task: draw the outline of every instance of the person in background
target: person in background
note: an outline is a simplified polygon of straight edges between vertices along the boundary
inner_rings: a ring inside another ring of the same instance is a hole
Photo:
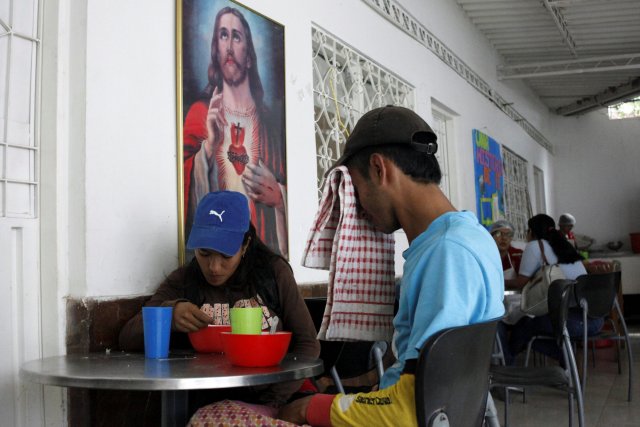
[[[583,263],[582,257],[576,250],[556,228],[554,219],[544,214],[538,214],[529,219],[527,236],[528,242],[523,253],[519,273],[516,279],[505,281],[507,288],[514,289],[522,289],[542,266],[542,250],[550,266],[557,263],[567,279],[572,280],[587,273]],[[549,315],[535,317],[525,316],[512,327],[507,346],[503,340],[503,349],[507,364],[512,364],[516,355],[523,351],[532,337],[538,335],[551,335],[553,331]],[[572,336],[581,336],[583,329],[582,314],[580,308],[571,308],[568,315],[567,324],[568,333]],[[537,340],[534,344],[534,349],[546,355],[560,360],[559,349],[555,343],[550,340]],[[596,334],[602,327],[604,319],[588,319],[587,329],[589,335]]]
[[[560,216],[558,222],[558,228],[561,234],[571,243],[574,248],[578,249],[576,237],[572,230],[576,223],[575,217],[569,213],[565,213]],[[612,263],[600,261],[590,261],[587,259],[588,255],[588,251],[581,252],[584,258],[583,263],[588,274],[595,274],[604,273],[612,271]]]
[[[571,243],[573,247],[577,249],[576,239],[574,234],[572,230],[576,223],[575,217],[569,213],[563,213],[559,218],[558,223],[558,227],[561,234]]]
[[[290,266],[285,259],[271,251],[256,235],[256,230],[250,222],[250,213],[247,197],[240,193],[229,191],[208,193],[199,203],[186,247],[195,251],[195,257],[187,264],[171,273],[145,305],[173,307],[171,346],[190,348],[187,333],[206,327],[210,324],[221,325],[230,325],[229,310],[233,307],[261,307],[263,312],[263,329],[269,328],[277,315],[278,319],[277,330],[292,331],[292,337],[288,352],[317,358],[321,348],[316,338],[316,331],[308,310],[300,294]],[[275,414],[276,408],[285,403],[300,387],[303,380],[270,385],[217,391],[190,396],[190,400],[201,404],[223,399],[237,399],[247,402],[265,405]],[[139,313],[126,323],[119,335],[120,349],[127,351],[144,351],[142,315]]]
[[[400,288],[398,312],[394,319],[393,349],[397,361],[384,373],[377,391],[353,394],[317,394],[294,401],[281,408],[278,418],[298,424],[308,423],[314,426],[408,426],[417,424],[415,406],[415,368],[420,349],[429,337],[442,329],[486,321],[503,316],[503,276],[498,250],[490,235],[473,213],[457,211],[440,189],[441,172],[435,155],[437,148],[436,135],[423,119],[408,108],[388,106],[372,110],[362,116],[347,140],[342,156],[336,165],[346,165],[353,182],[357,199],[364,215],[381,232],[390,233],[403,228],[410,246],[403,254],[405,260]]]
[[[515,279],[518,273],[523,251],[520,249],[513,247],[511,244],[514,234],[514,227],[509,221],[502,219],[493,223],[490,229],[490,233],[494,239],[498,247],[502,262],[503,272],[505,280],[511,279]]]

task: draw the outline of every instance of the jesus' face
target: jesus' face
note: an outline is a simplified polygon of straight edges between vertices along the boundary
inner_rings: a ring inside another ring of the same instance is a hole
[[[243,82],[246,78],[248,69],[252,66],[247,50],[247,43],[245,30],[239,18],[229,12],[220,17],[219,28],[217,36],[218,48],[218,59],[225,83],[232,86],[236,86]]]

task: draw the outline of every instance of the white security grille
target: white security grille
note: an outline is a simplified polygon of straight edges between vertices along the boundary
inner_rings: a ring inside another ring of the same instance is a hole
[[[38,166],[38,150],[35,132],[36,126],[35,119],[37,63],[39,44],[37,36],[37,2],[9,0],[1,3],[5,6],[0,7],[0,217],[27,218],[35,218],[37,214]]]
[[[527,221],[532,215],[531,203],[528,190],[527,163],[523,158],[517,155],[502,145],[502,154],[504,170],[504,201],[505,215],[508,220],[513,223],[515,230],[514,239],[519,240],[526,241]]]
[[[317,165],[317,177],[319,197],[325,174],[342,153],[346,139],[360,117],[369,110],[389,104],[398,105],[414,109],[414,88],[401,79],[333,36],[314,26],[312,31],[313,65],[313,79]]]

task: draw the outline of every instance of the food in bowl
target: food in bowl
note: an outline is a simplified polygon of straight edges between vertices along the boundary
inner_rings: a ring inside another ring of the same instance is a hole
[[[621,241],[611,241],[606,244],[607,248],[613,251],[617,251],[622,248],[623,244],[623,242]]]
[[[231,332],[231,325],[209,325],[206,327],[194,332],[190,332],[188,335],[192,345],[197,352],[206,353],[219,353],[223,351],[223,347],[220,335],[223,332]]]
[[[234,334],[230,332],[223,332],[221,335],[224,353],[227,358],[233,365],[247,367],[265,367],[278,365],[282,360],[286,354],[291,338],[291,332],[278,332],[274,333],[264,332],[258,335],[252,334]]]

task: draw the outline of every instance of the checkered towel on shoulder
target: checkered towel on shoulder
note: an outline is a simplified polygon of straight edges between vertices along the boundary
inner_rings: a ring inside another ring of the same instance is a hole
[[[394,261],[394,235],[386,235],[375,230],[370,222],[357,213],[353,183],[346,167],[342,166],[332,170],[326,178],[323,189],[322,199],[303,254],[302,265],[313,268],[328,269],[329,273],[327,304],[318,338],[324,340],[390,341],[393,333],[393,312],[395,296]]]

